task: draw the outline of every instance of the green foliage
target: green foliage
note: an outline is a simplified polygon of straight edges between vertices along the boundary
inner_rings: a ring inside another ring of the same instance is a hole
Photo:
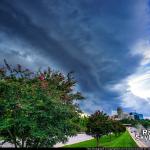
[[[86,128],[88,121],[88,117],[84,116],[85,117],[80,117],[78,124],[79,124],[80,128],[80,132],[84,132],[88,129]]]
[[[124,124],[131,124],[133,126],[137,126],[139,124],[143,125],[145,128],[150,128],[150,120],[146,119],[139,120],[131,119],[124,119],[119,121]]]
[[[98,111],[97,111],[89,117],[87,125],[87,129],[86,133],[90,135],[91,135],[96,138],[96,137],[100,137],[105,134],[106,134],[106,127],[108,124],[107,125],[108,117],[105,113]]]
[[[33,73],[27,69],[23,69],[19,64],[17,67],[13,67],[7,64],[6,60],[5,63],[6,67],[0,68],[0,135],[5,141],[13,144],[17,147],[51,147],[55,144],[59,142],[64,142],[67,140],[67,136],[72,136],[76,134],[79,129],[76,122],[79,118],[79,114],[80,110],[78,105],[74,104],[74,100],[79,100],[84,99],[80,92],[74,92],[73,89],[76,83],[70,72],[66,77],[59,72],[50,71],[50,67],[46,70]]]
[[[99,140],[103,135],[107,135],[109,134],[110,136],[110,140],[111,138],[111,134],[114,133],[115,133],[115,135],[119,134],[126,131],[126,129],[120,122],[109,119],[109,118],[106,113],[100,111],[96,111],[95,113],[90,116],[88,120],[86,133],[94,137],[95,139],[96,137],[97,144],[97,148],[99,144]]]
[[[97,139],[97,148],[99,144],[99,138],[104,135],[108,133],[108,129],[107,131],[109,123],[108,122],[108,117],[105,113],[98,111],[95,112],[95,113],[90,116],[88,120],[86,133],[92,136]]]
[[[126,131],[126,128],[118,121],[113,120],[111,121],[112,125],[112,128],[110,130],[116,135],[121,134],[121,133]]]
[[[139,123],[143,125],[146,129],[149,128],[150,128],[150,120],[146,119],[142,119],[144,120],[139,120]]]
[[[119,121],[123,124],[132,124],[130,125],[135,126],[140,122],[138,120],[132,119],[124,119]]]

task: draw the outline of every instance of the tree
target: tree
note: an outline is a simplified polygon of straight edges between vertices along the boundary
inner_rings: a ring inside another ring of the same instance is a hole
[[[148,119],[141,119],[143,120],[139,120],[139,123],[143,125],[146,129],[150,128],[150,120]]]
[[[84,116],[82,118],[81,116],[79,120],[80,132],[85,132],[86,130],[87,123],[88,121],[88,117]]]
[[[109,119],[108,119],[106,123],[107,124],[106,127],[107,134],[109,135],[111,141],[111,135],[113,131],[114,127],[113,120]]]
[[[97,148],[99,145],[99,140],[101,136],[105,135],[110,131],[106,130],[108,129],[108,124],[109,126],[108,122],[109,120],[107,115],[102,111],[97,111],[89,117],[87,125],[87,129],[86,133],[89,135],[94,136],[92,137],[96,138]]]
[[[10,66],[5,60],[5,66],[2,68],[0,68],[0,135],[4,140],[4,142],[8,142],[14,144],[15,147],[51,147],[55,144],[59,142],[65,142],[68,136],[72,136],[76,134],[79,129],[77,122],[79,115],[80,109],[78,105],[74,103],[74,100],[82,100],[83,98],[80,92],[76,92],[72,89],[75,86],[76,82],[72,76],[72,73],[70,73],[66,76],[59,72],[53,72],[49,67],[46,71],[32,72],[28,69],[24,69],[20,64],[16,67]]]
[[[122,115],[123,111],[121,107],[118,107],[117,109],[117,113],[119,118],[122,118]]]
[[[112,131],[116,136],[120,134],[121,133],[126,131],[126,128],[118,121],[112,120],[112,125],[113,123],[112,130]]]

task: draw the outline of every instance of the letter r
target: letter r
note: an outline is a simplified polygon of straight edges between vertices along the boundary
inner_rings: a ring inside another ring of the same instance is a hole
[[[147,135],[147,130],[143,130],[143,135]]]

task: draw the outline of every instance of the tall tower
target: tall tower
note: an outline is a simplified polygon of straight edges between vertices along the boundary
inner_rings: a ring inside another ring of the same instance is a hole
[[[121,119],[122,119],[123,115],[123,111],[121,107],[118,107],[117,110],[118,118]]]

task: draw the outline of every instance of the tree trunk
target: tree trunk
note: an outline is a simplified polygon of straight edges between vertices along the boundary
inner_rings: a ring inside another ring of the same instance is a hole
[[[24,139],[22,139],[22,148],[24,148]]]
[[[99,139],[100,138],[96,137],[96,146],[98,149],[99,145]]]
[[[16,139],[12,134],[10,130],[7,130],[14,143],[15,148],[17,148],[17,144]]]

